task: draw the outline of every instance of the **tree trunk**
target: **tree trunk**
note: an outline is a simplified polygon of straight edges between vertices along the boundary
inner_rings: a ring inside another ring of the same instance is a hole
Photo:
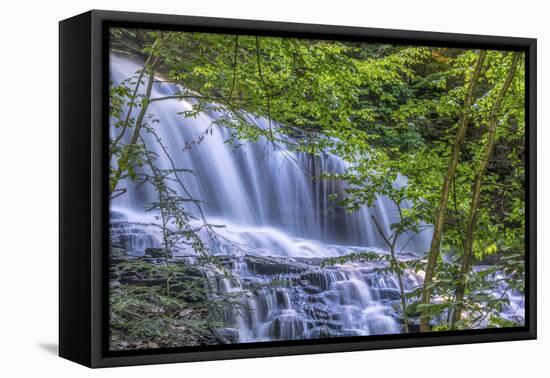
[[[432,282],[439,253],[443,227],[445,218],[451,185],[453,181],[461,150],[463,141],[470,118],[469,116],[470,110],[473,100],[475,86],[478,80],[485,60],[486,52],[481,50],[479,54],[475,68],[471,78],[469,82],[460,117],[458,130],[453,144],[450,161],[448,167],[441,192],[440,201],[434,225],[433,235],[429,252],[422,293],[422,304],[429,304],[431,300],[431,295],[429,286]],[[421,332],[426,332],[430,330],[430,321],[429,316],[424,309],[421,315]]]
[[[157,62],[157,58],[155,58],[148,70],[148,78],[144,100],[142,102],[142,106],[138,115],[135,125],[131,140],[129,145],[136,145],[138,141],[143,123],[144,118],[147,112],[148,107],[150,103],[150,99],[153,85],[154,82],[155,68]],[[117,169],[113,176],[109,185],[110,191],[109,195],[111,196],[116,189],[116,187],[124,172],[119,161]],[[121,157],[121,160],[128,159],[128,153]]]
[[[399,287],[400,291],[401,302],[403,315],[404,331],[404,333],[409,333],[408,321],[406,300],[404,286],[401,272],[398,270],[397,274]],[[392,260],[393,260],[395,264],[397,261],[395,257],[394,250],[391,251],[392,255]]]
[[[150,101],[151,94],[154,81],[155,67],[157,62],[156,58],[151,65],[148,74],[148,81],[146,89],[145,98],[142,105],[140,112],[136,120],[136,123],[130,144],[137,144],[139,137],[141,128],[143,124],[143,121],[147,111]]]
[[[476,174],[472,188],[472,195],[464,242],[464,247],[459,278],[460,281],[456,289],[455,298],[457,305],[453,313],[453,324],[460,320],[463,307],[462,302],[464,298],[467,275],[470,269],[473,252],[473,244],[475,236],[475,229],[482,185],[483,180],[494,146],[498,120],[498,114],[503,100],[513,80],[518,62],[520,57],[520,53],[515,53],[513,59],[511,67],[500,91],[491,110],[488,126],[487,135],[487,142],[484,154],[478,170]]]
[[[137,82],[132,94],[132,98],[128,106],[124,122],[122,129],[120,133],[112,142],[109,151],[109,163],[112,158],[113,152],[124,135],[126,131],[130,125],[130,121],[132,112],[136,104],[136,96],[138,95],[142,80],[150,65],[153,60],[154,56],[154,52],[157,45],[159,43],[160,37],[157,37],[151,46],[151,51],[146,60],[145,61],[143,69],[140,72],[138,76]]]

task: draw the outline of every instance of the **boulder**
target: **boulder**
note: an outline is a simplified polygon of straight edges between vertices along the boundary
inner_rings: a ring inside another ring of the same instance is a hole
[[[144,257],[151,258],[164,258],[169,257],[166,255],[168,255],[164,249],[158,248],[146,248],[144,253]]]
[[[127,253],[126,249],[118,247],[111,247],[110,250],[110,257],[113,258],[124,258],[128,257],[128,253]]]
[[[237,329],[231,328],[220,328],[222,329],[217,329],[213,331],[215,337],[218,342],[225,344],[234,344],[239,342],[239,333]]]
[[[305,268],[301,263],[290,261],[281,258],[271,257],[267,257],[252,255],[246,255],[245,259],[248,269],[252,272],[258,274],[270,275],[287,274],[304,272]]]
[[[384,300],[384,299],[392,301],[395,300],[399,300],[401,299],[401,295],[399,290],[398,289],[386,288],[382,288],[378,290],[378,292],[380,299]]]

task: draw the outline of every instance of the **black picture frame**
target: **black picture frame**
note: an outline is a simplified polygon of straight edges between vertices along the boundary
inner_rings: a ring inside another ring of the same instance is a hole
[[[243,20],[93,10],[60,22],[59,57],[59,134],[60,174],[59,210],[60,214],[59,235],[59,356],[90,367],[102,367],[289,355],[488,342],[536,339],[536,53],[536,39],[335,26]],[[108,293],[108,262],[107,243],[108,233],[107,152],[106,134],[108,95],[108,47],[106,30],[110,26],[116,26],[193,31],[366,41],[433,46],[460,47],[524,51],[526,55],[526,184],[526,268],[525,327],[408,334],[230,345],[119,352],[109,352],[107,347]]]

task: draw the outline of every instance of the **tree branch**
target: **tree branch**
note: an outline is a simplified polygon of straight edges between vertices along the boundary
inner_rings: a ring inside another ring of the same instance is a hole
[[[269,90],[267,86],[262,73],[260,55],[260,49],[259,38],[260,37],[256,36],[256,47],[257,63],[259,76],[262,82],[267,95],[267,104],[268,120],[270,135],[270,139],[273,144],[273,135],[271,123],[271,110],[270,99]]]

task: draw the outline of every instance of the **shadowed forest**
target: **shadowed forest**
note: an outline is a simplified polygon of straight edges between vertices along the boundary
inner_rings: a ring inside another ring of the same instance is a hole
[[[525,58],[522,52],[396,45],[378,43],[112,28],[110,32],[109,146],[110,244],[110,350],[146,349],[257,342],[524,326],[525,254]]]

